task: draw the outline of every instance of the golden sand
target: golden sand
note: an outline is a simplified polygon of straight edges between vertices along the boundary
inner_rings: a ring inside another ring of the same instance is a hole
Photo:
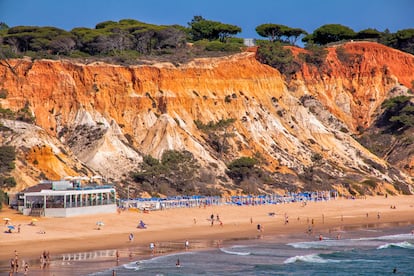
[[[257,224],[261,224],[263,231],[262,235],[286,235],[294,233],[305,235],[308,226],[313,224],[314,234],[330,235],[332,229],[349,225],[362,225],[370,223],[379,223],[405,222],[414,220],[414,196],[391,196],[387,197],[369,197],[365,199],[340,199],[323,202],[308,202],[305,207],[302,203],[294,203],[274,205],[250,206],[208,206],[204,208],[191,208],[173,209],[144,213],[133,210],[124,211],[119,214],[86,215],[68,218],[38,218],[34,226],[29,225],[32,218],[18,214],[15,210],[5,209],[0,212],[1,219],[8,217],[16,228],[11,234],[3,232],[7,230],[4,219],[0,236],[0,260],[7,260],[14,256],[14,250],[18,251],[21,259],[37,258],[45,249],[53,254],[90,251],[90,250],[124,248],[132,246],[146,246],[151,242],[157,243],[171,241],[200,240],[225,240],[235,238],[247,238],[257,236]],[[218,215],[223,224],[215,223],[212,227],[209,219],[211,214]],[[148,225],[147,229],[138,229],[137,225],[141,219]],[[99,220],[105,223],[99,231],[96,224]],[[133,242],[128,241],[130,232],[135,236]],[[284,223],[287,215],[289,222]],[[17,229],[20,223],[20,234]]]

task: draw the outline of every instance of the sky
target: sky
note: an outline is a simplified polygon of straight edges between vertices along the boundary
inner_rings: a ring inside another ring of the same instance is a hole
[[[251,38],[260,38],[255,29],[258,25],[268,23],[281,24],[296,28],[301,28],[310,33],[321,26],[327,24],[341,24],[350,28],[357,32],[369,28],[374,28],[380,31],[388,29],[392,32],[404,29],[414,28],[414,0],[282,0],[139,0],[0,0],[0,22],[4,22],[10,27],[22,25],[37,26],[53,26],[69,31],[76,27],[83,27],[94,28],[97,23],[110,20],[115,21],[122,19],[133,19],[152,24],[161,25],[169,25],[178,24],[186,27],[194,15],[200,15],[206,19],[239,26],[243,30],[236,37]]]

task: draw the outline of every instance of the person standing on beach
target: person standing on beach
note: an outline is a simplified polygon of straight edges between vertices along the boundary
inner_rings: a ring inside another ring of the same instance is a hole
[[[134,237],[133,233],[130,233],[129,236],[129,241],[132,243],[134,239]]]
[[[46,253],[46,262],[48,266],[50,263],[50,253],[48,250]]]
[[[117,264],[119,261],[119,259],[120,255],[118,250],[116,250],[116,258]]]
[[[19,268],[18,262],[19,264],[18,258],[18,254],[17,250],[13,251],[15,252],[14,263],[14,270],[17,274],[18,270],[18,266]]]
[[[307,234],[310,235],[312,234],[313,230],[312,226],[310,225],[308,225]]]
[[[29,270],[29,266],[27,262],[25,262],[24,269],[24,275],[27,275]]]
[[[44,266],[44,261],[43,252],[40,256],[39,261],[41,270]]]
[[[151,255],[154,255],[155,251],[155,245],[152,241],[150,244]]]
[[[13,258],[11,258],[10,261],[10,275],[14,275],[13,274],[15,270],[15,263]]]
[[[185,249],[188,250],[189,248],[189,242],[187,239],[185,242]]]

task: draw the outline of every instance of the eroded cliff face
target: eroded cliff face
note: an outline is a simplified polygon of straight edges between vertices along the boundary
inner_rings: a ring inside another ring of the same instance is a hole
[[[405,175],[390,169],[386,162],[372,154],[353,139],[351,135],[360,126],[369,126],[376,109],[395,87],[404,92],[414,79],[414,57],[374,43],[349,43],[344,46],[349,52],[358,54],[358,60],[346,64],[339,61],[334,48],[329,49],[327,69],[321,70],[305,66],[288,85],[277,70],[258,62],[252,51],[223,58],[199,59],[176,67],[170,64],[159,64],[131,67],[125,67],[99,63],[87,64],[76,64],[69,61],[30,60],[9,60],[14,69],[0,66],[0,88],[7,92],[7,97],[0,99],[1,106],[15,111],[27,107],[35,118],[36,125],[67,148],[81,161],[74,167],[84,164],[92,170],[83,174],[97,173],[115,180],[121,180],[142,161],[142,156],[148,154],[159,159],[166,149],[190,150],[206,167],[217,175],[224,175],[225,163],[242,156],[252,156],[258,153],[265,160],[264,164],[281,182],[289,180],[293,184],[303,188],[306,181],[323,184],[322,174],[329,176],[329,184],[342,185],[342,180],[350,175],[360,180],[374,175],[385,182],[410,181]],[[227,138],[230,149],[223,157],[207,144],[202,131],[197,128],[194,121],[198,120],[204,123],[231,118],[236,119],[230,130],[232,135]],[[59,169],[40,156],[61,153],[57,149],[39,150],[39,145],[27,145],[29,154],[25,157],[31,167],[42,163],[47,178],[69,175],[74,171]],[[25,143],[8,138],[8,143],[20,145]],[[319,175],[309,172],[311,167],[323,172]]]
[[[316,97],[331,112],[348,126],[351,130],[356,131],[358,127],[363,128],[369,127],[375,118],[375,112],[384,100],[398,95],[394,93],[404,93],[408,88],[413,88],[414,74],[414,56],[373,42],[351,42],[336,47],[328,48],[327,65],[320,68],[305,65],[290,84],[291,88],[297,95],[310,94]],[[338,53],[338,48],[342,48],[343,54]]]

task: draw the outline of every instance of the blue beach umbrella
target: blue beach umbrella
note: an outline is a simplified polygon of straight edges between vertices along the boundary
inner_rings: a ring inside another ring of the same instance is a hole
[[[8,227],[7,225],[8,229],[14,230],[16,228],[12,225],[8,225]]]

